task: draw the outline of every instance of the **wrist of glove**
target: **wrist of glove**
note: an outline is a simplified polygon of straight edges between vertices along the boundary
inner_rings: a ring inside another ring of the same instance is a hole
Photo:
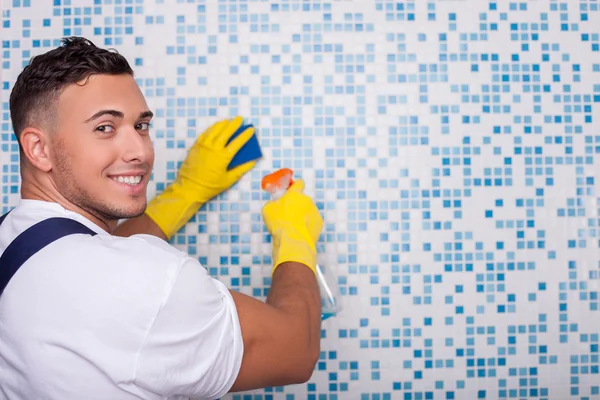
[[[316,248],[311,239],[306,235],[296,232],[292,229],[287,229],[273,234],[273,247],[272,251],[273,265],[272,274],[277,267],[286,262],[296,262],[304,264],[316,273],[317,261],[317,253]]]
[[[305,183],[301,180],[297,180],[279,200],[267,202],[262,211],[264,221],[273,239],[273,268],[272,272],[284,262],[298,262],[304,264],[316,273],[317,259],[316,245],[323,225],[323,221],[316,206],[310,198],[303,193]]]
[[[164,192],[157,196],[148,203],[145,214],[150,217],[166,236],[168,240],[180,230],[194,215],[205,202],[193,196],[193,190],[189,190],[187,185],[178,179],[166,188]]]

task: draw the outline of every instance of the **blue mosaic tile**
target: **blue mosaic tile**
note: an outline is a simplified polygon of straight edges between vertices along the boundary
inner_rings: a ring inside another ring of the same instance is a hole
[[[10,125],[8,97],[16,76],[31,56],[55,47],[63,35],[85,35],[101,46],[114,47],[126,55],[136,71],[137,80],[156,116],[153,130],[158,156],[148,194],[160,193],[174,178],[186,151],[198,133],[218,119],[242,114],[256,128],[265,157],[247,177],[205,207],[173,239],[172,244],[197,258],[211,274],[232,288],[264,299],[270,284],[270,240],[259,214],[267,195],[259,190],[262,175],[285,166],[304,178],[326,222],[319,244],[321,263],[334,270],[344,306],[341,314],[322,323],[322,353],[309,383],[230,395],[231,399],[387,400],[460,399],[600,399],[600,229],[598,180],[600,77],[600,4],[597,0],[549,1],[444,0],[304,1],[188,0],[54,0],[50,2],[15,0],[3,2],[1,26],[0,149],[3,212],[18,202],[18,148]]]

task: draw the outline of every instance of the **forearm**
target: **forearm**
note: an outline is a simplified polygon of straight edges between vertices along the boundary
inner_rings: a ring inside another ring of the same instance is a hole
[[[266,304],[258,300],[233,291],[231,292],[236,304],[244,342],[244,353],[241,369],[232,388],[233,393],[262,387],[287,385],[306,382],[311,376],[318,358],[320,349],[320,298],[315,275],[310,269],[300,263],[290,262],[279,266],[275,271]]]
[[[166,236],[158,226],[149,216],[144,213],[140,216],[126,220],[118,226],[112,233],[115,236],[128,237],[137,234],[147,234],[155,236],[167,241]]]
[[[267,298],[266,303],[288,315],[290,323],[296,325],[297,331],[296,339],[301,341],[309,359],[316,361],[320,352],[321,306],[319,287],[314,272],[301,263],[287,262],[280,265],[274,272],[271,286]]]

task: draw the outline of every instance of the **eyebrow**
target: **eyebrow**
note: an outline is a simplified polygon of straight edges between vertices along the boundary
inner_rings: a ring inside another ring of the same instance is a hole
[[[87,123],[99,118],[105,115],[110,115],[120,119],[124,118],[124,113],[120,111],[107,109],[108,110],[101,110],[97,112],[84,122]],[[152,118],[154,115],[152,111],[147,110],[140,113],[138,119],[148,118]]]
[[[152,111],[146,110],[148,111],[141,112],[138,118],[139,119],[149,118],[153,118],[154,117],[154,113]]]

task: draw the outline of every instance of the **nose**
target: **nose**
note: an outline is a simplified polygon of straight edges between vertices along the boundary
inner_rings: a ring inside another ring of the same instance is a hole
[[[153,149],[149,135],[146,133],[140,133],[133,126],[129,126],[121,131],[121,141],[122,157],[123,161],[130,163],[142,163],[149,162],[152,157]]]

